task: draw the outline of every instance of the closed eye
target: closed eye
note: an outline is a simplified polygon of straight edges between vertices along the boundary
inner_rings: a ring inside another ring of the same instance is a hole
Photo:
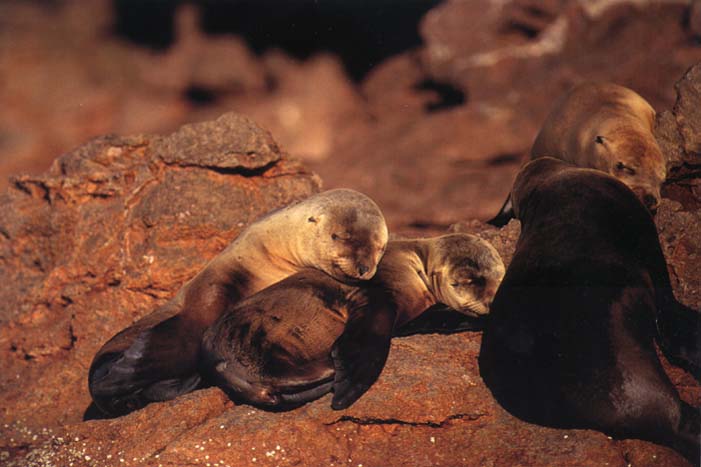
[[[636,173],[635,169],[631,168],[632,167],[627,166],[621,162],[616,163],[616,169],[617,171],[625,173],[629,175],[635,175]]]
[[[474,278],[468,279],[458,282],[451,283],[451,287],[457,287],[464,286],[462,287],[472,286],[483,287],[486,283],[486,279],[483,277],[476,277]]]

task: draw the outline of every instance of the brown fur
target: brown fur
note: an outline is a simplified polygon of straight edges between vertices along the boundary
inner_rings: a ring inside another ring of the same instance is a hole
[[[610,174],[627,184],[648,208],[654,211],[659,203],[661,185],[666,177],[666,162],[653,135],[655,111],[642,97],[630,89],[610,83],[585,83],[576,87],[566,94],[556,103],[543,124],[531,150],[531,159],[546,156],[554,157],[584,168],[593,168]]]
[[[660,200],[660,188],[666,178],[666,161],[653,135],[655,116],[655,111],[642,97],[630,89],[610,83],[590,83],[577,86],[561,97],[555,104],[543,124],[530,152],[530,160],[547,156],[559,159],[583,168],[595,169],[609,174],[626,184],[654,215]],[[505,225],[513,216],[512,200],[509,196],[499,212],[489,223],[498,226]]]
[[[231,308],[206,331],[203,340],[202,365],[205,373],[234,396],[249,403],[277,408],[292,407],[316,398],[334,389],[333,408],[345,408],[357,399],[377,378],[384,364],[394,329],[416,318],[434,304],[441,302],[467,315],[476,316],[486,313],[505,270],[502,261],[492,246],[476,237],[463,234],[453,234],[432,239],[398,240],[390,242],[375,277],[362,286],[348,286],[316,271],[303,271],[248,298]]]
[[[345,283],[366,280],[373,276],[386,245],[388,234],[384,217],[374,202],[361,193],[343,189],[325,192],[269,214],[253,223],[197,275],[183,286],[169,302],[113,337],[97,352],[89,372],[89,388],[96,405],[108,414],[122,414],[140,407],[152,401],[165,400],[190,391],[200,382],[197,365],[200,342],[203,332],[229,307],[244,298],[306,268],[314,268]]]

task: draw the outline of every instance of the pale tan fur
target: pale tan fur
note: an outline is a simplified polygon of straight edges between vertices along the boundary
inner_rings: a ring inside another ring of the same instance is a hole
[[[337,189],[318,194],[300,202],[269,214],[253,223],[245,230],[198,274],[181,288],[174,300],[187,302],[187,293],[192,289],[198,291],[203,287],[219,284],[227,286],[238,276],[245,282],[238,285],[241,299],[306,268],[319,269],[342,282],[370,279],[375,273],[388,241],[388,230],[382,212],[371,199],[361,193],[347,189]],[[190,308],[186,304],[183,309],[187,313],[202,313],[201,307]],[[358,267],[362,264],[368,270],[361,274]],[[349,246],[345,240],[357,241],[357,245]]]
[[[377,277],[373,280],[393,292],[393,299],[398,309],[397,327],[412,320],[436,303],[442,303],[464,314],[474,316],[487,314],[492,300],[505,272],[504,264],[495,249],[487,242],[473,235],[461,234],[450,234],[434,238],[407,240],[397,240],[390,242],[387,252],[380,265]]]
[[[653,135],[655,111],[646,100],[630,89],[610,83],[584,83],[571,90],[556,103],[544,123],[531,150],[531,159],[550,156],[572,163],[580,167],[591,168],[609,173],[629,186],[650,209],[656,208],[660,198],[660,188],[666,177],[666,162]]]

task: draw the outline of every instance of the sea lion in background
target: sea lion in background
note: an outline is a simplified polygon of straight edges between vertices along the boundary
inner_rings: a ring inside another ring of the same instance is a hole
[[[464,314],[481,316],[487,313],[505,269],[497,251],[488,243],[475,236],[464,234],[452,234],[430,239],[402,240],[390,241],[377,273],[370,281],[356,286],[341,283],[315,270],[300,272],[234,305],[204,333],[201,357],[202,371],[235,398],[251,404],[273,409],[289,409],[319,397],[334,389],[332,408],[345,409],[361,396],[379,376],[386,360],[394,329],[414,319],[431,306],[440,302]]]
[[[554,157],[584,168],[596,169],[609,174],[620,180],[630,188],[653,214],[659,205],[661,184],[666,180],[666,162],[653,135],[655,116],[655,111],[646,100],[630,89],[610,83],[590,83],[576,86],[557,101],[544,123],[531,149],[530,160],[545,156]],[[487,223],[497,226],[504,226],[513,216],[511,198],[507,199],[499,213]]]
[[[321,193],[267,215],[251,224],[221,253],[209,262],[204,269],[184,285],[169,302],[116,335],[105,344],[95,356],[89,372],[89,389],[95,404],[109,415],[123,414],[154,401],[168,400],[194,389],[201,381],[196,367],[202,333],[225,310],[242,299],[305,268],[315,268],[341,282],[354,282],[370,279],[375,273],[388,241],[388,231],[382,212],[370,198],[353,190],[338,189]]]
[[[499,403],[513,414],[529,422],[558,427],[596,429],[620,438],[640,438],[672,447],[694,462],[699,463],[699,411],[682,401],[660,365],[654,346],[655,338],[669,359],[698,375],[701,368],[699,345],[699,313],[675,301],[653,218],[629,188],[615,178],[596,170],[577,168],[554,158],[541,158],[527,164],[518,175],[512,191],[515,215],[523,225],[514,256],[495,298],[483,334],[479,363],[482,377]]]

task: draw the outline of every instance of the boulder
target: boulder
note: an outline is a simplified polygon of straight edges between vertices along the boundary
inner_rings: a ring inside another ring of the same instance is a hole
[[[692,7],[688,1],[661,2],[654,0],[627,1],[615,0],[584,1],[576,0],[550,0],[543,2],[528,0],[490,1],[448,0],[429,12],[423,19],[421,30],[425,45],[422,57],[428,73],[436,79],[450,82],[461,88],[476,100],[501,101],[508,99],[512,104],[539,121],[544,117],[553,98],[583,80],[607,80],[632,87],[658,108],[668,103],[674,97],[672,85],[690,64],[701,59],[701,50],[695,42],[689,19]],[[645,54],[630,54],[631,47],[645,50]]]
[[[244,117],[228,114],[214,122],[187,126],[170,136],[101,137],[56,160],[46,175],[16,177],[0,200],[0,276],[5,284],[0,293],[0,464],[11,466],[310,466],[544,466],[686,466],[684,459],[670,449],[638,440],[614,440],[599,431],[558,430],[525,423],[498,406],[479,376],[478,359],[481,335],[478,331],[447,335],[418,335],[395,339],[381,377],[357,403],[342,411],[332,411],[329,395],[293,411],[275,413],[233,403],[217,388],[204,389],[113,419],[96,419],[88,409],[87,370],[93,355],[107,338],[164,302],[250,222],[263,213],[318,191],[319,178],[281,153],[271,136]],[[699,257],[701,253],[701,209],[664,198],[656,219],[677,299],[692,307],[701,308]],[[520,230],[516,219],[500,230],[472,220],[452,227],[453,231],[474,232],[493,243],[508,265]],[[662,362],[683,399],[697,406],[701,404],[701,387],[688,373]],[[448,122],[460,114],[436,113],[433,130],[447,132],[440,154],[458,161],[466,157],[451,149]],[[693,129],[700,123],[692,105],[676,105],[667,118]],[[519,142],[495,139],[499,126],[495,124],[492,132],[475,132],[472,139],[493,140],[494,154],[514,151]],[[383,129],[401,135],[405,151],[421,141],[422,135],[403,124]],[[688,73],[677,88],[680,96],[699,85],[698,73]],[[680,132],[672,151],[687,156],[686,133]],[[397,202],[408,214],[413,202],[426,195],[415,194]],[[441,199],[446,209],[461,209],[458,198]],[[430,213],[429,204],[417,205],[417,211]],[[412,168],[428,173],[431,165]]]
[[[0,460],[8,466],[251,466],[492,465],[620,465],[679,466],[684,462],[673,450],[636,440],[616,441],[599,432],[584,430],[557,430],[521,422],[495,403],[480,377],[477,360],[480,344],[480,332],[445,335],[420,335],[395,339],[385,369],[377,382],[356,404],[343,411],[332,411],[329,395],[290,412],[275,413],[233,403],[217,388],[204,389],[113,419],[93,419],[86,382],[91,357],[107,338],[162,303],[259,214],[318,191],[318,178],[282,155],[270,135],[242,116],[226,115],[215,122],[187,126],[170,136],[102,137],[56,160],[50,171],[42,176],[15,178],[1,202],[0,235],[3,280],[0,339],[3,366],[0,383]],[[686,232],[699,231],[698,213],[684,213],[670,200],[659,208],[663,241],[675,277],[675,291],[685,303],[698,305],[698,276],[680,245],[700,243]],[[517,220],[500,230],[472,220],[452,229],[474,232],[493,242],[508,264],[520,229]],[[701,389],[687,373],[665,364],[685,400],[699,404]]]
[[[109,337],[166,301],[175,291],[239,234],[243,227],[264,213],[316,193],[321,185],[317,176],[283,155],[269,134],[243,116],[227,114],[215,121],[185,126],[170,136],[101,137],[57,159],[44,175],[14,177],[8,190],[0,198],[0,275],[4,284],[0,291],[1,414],[2,423],[19,420],[34,429],[81,421],[90,402],[85,375],[93,355]],[[11,448],[19,441],[0,427],[2,443]]]

